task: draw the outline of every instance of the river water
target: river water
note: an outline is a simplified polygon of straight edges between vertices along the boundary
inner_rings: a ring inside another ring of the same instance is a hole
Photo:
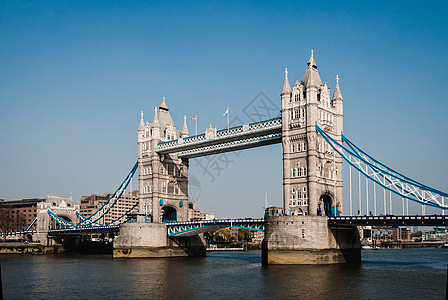
[[[136,259],[113,259],[108,255],[4,255],[0,256],[3,281],[3,291],[5,299],[196,299],[401,299],[445,299],[445,292],[448,257],[448,249],[404,249],[400,250],[366,250],[362,252],[363,263],[352,265],[295,266],[261,266],[261,255],[259,251],[215,253],[210,253],[204,258]]]

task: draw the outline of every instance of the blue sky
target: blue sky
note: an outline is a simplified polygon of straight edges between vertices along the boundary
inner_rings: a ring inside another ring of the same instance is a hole
[[[447,175],[448,90],[445,80],[448,63],[447,3],[440,1],[376,1],[366,2],[286,1],[264,2],[165,1],[158,3],[147,1],[1,1],[0,9],[0,197],[8,200],[44,196],[48,193],[73,196],[76,202],[83,195],[114,191],[137,159],[137,129],[142,109],[146,120],[152,121],[154,108],[164,95],[177,127],[181,127],[184,113],[188,116],[190,133],[195,131],[191,115],[198,114],[198,129],[201,133],[210,123],[219,128],[227,126],[223,112],[229,105],[232,116],[246,122],[243,110],[261,92],[279,106],[284,67],[288,67],[291,84],[302,78],[312,48],[321,77],[334,90],[334,76],[339,75],[344,104],[344,132],[351,140],[383,162],[417,180],[444,191],[448,190]],[[282,205],[282,157],[280,144],[226,155],[227,164],[218,156],[190,161],[190,174],[196,177],[202,189],[197,204],[203,211],[213,212],[219,217],[261,217],[266,192],[271,204]],[[212,177],[202,171],[198,163],[216,164],[219,158],[222,169]],[[410,208],[418,213],[418,205]]]

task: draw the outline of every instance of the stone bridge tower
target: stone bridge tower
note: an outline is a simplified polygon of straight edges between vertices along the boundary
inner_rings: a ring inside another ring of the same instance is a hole
[[[176,154],[160,155],[155,151],[159,142],[165,142],[189,136],[185,116],[182,131],[176,129],[171,117],[164,97],[159,109],[155,108],[154,122],[145,124],[142,111],[140,124],[138,130],[138,158],[139,180],[139,198],[140,204],[139,211],[151,217],[153,223],[157,223],[164,222],[187,221],[188,199],[188,159],[179,159]]]
[[[361,248],[357,226],[333,227],[328,225],[327,216],[334,216],[342,214],[342,160],[316,131],[315,124],[326,131],[336,140],[340,142],[343,128],[343,100],[339,87],[339,76],[336,77],[336,85],[332,98],[330,94],[330,90],[326,83],[322,84],[312,52],[305,73],[300,82],[296,82],[291,90],[286,69],[285,80],[281,94],[282,102],[282,133],[283,155],[284,214],[265,216],[265,235],[262,245],[262,264],[329,264],[361,261]]]
[[[339,88],[338,75],[336,79],[336,86],[332,98],[327,83],[323,84],[319,75],[316,62],[311,51],[307,68],[300,82],[296,81],[292,89],[289,83],[287,69],[285,73],[285,79],[281,95],[283,162],[284,208],[287,215],[342,215],[342,159],[316,131],[315,124],[333,136],[337,141],[341,142],[341,134],[343,130],[343,99]]]

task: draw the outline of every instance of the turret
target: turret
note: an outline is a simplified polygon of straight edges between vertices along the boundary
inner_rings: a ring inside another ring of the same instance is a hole
[[[158,111],[156,106],[155,108],[155,112],[154,119],[152,125],[152,135],[154,138],[159,140],[160,138],[160,126],[158,116]]]
[[[281,93],[282,103],[282,110],[286,109],[287,108],[287,104],[291,101],[291,90],[288,78],[288,71],[286,67],[285,69],[285,78],[283,88]]]
[[[181,134],[181,137],[184,138],[189,136],[188,127],[187,129],[186,115],[184,115],[184,122]]]
[[[343,100],[339,85],[339,76],[337,75],[335,81],[336,79],[336,85],[332,100],[334,106],[336,110],[337,118],[337,125],[336,123],[337,134],[341,134],[343,130],[343,121],[342,123],[343,115]]]
[[[144,117],[143,119],[144,114],[142,110],[141,112],[141,118],[140,123],[138,129],[139,133],[140,132],[144,131],[144,125],[145,127],[144,122]]]

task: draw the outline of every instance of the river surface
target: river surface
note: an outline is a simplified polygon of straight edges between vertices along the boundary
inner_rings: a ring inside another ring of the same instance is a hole
[[[404,249],[402,250],[367,250],[362,253],[363,263],[352,265],[295,266],[274,266],[262,267],[261,262],[261,255],[260,251],[217,253],[210,253],[204,258],[134,259],[113,259],[108,255],[0,255],[3,281],[3,291],[5,299],[251,299],[422,299],[445,299],[445,289],[447,278],[448,249]]]

